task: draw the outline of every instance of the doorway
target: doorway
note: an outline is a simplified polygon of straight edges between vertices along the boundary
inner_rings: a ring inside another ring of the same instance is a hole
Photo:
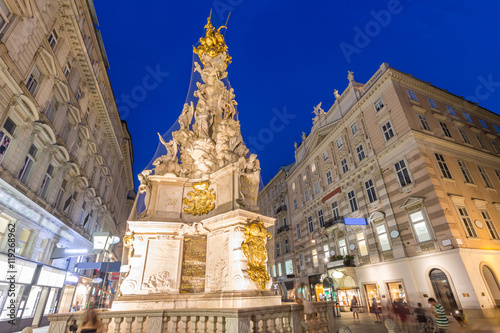
[[[432,269],[429,274],[429,275],[434,292],[438,302],[444,307],[446,313],[454,312],[459,308],[452,290],[450,283],[446,274],[442,270],[438,269]]]
[[[482,268],[483,277],[490,292],[492,299],[494,303],[495,307],[500,307],[500,285],[498,279],[497,279],[495,274],[491,268],[485,265]]]

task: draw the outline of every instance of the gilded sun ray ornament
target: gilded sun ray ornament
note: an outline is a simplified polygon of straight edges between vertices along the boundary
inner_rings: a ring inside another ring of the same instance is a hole
[[[183,203],[189,207],[184,207],[184,213],[195,215],[203,215],[209,212],[214,209],[215,205],[215,199],[216,197],[213,189],[208,189],[209,185],[209,181],[205,181],[201,182],[195,183],[192,186],[194,190],[187,193],[188,197],[183,199]]]
[[[245,239],[242,243],[241,249],[243,253],[247,258],[247,270],[250,280],[256,283],[261,290],[265,290],[266,284],[270,279],[265,263],[267,259],[267,251],[265,246],[268,238],[272,238],[272,235],[268,233],[262,221],[257,221],[245,226]]]

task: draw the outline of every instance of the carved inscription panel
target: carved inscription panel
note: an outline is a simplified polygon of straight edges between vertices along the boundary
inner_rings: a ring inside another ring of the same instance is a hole
[[[184,237],[182,271],[179,291],[181,292],[196,293],[205,291],[206,258],[207,244],[207,235],[199,236]]]

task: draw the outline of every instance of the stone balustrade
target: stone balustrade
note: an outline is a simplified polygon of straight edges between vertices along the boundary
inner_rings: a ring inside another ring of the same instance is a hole
[[[125,311],[97,311],[104,325],[103,333],[161,333],[165,332],[194,333],[208,332],[243,333],[274,332],[286,333],[307,332],[334,332],[333,302],[312,303],[316,313],[310,314],[304,314],[303,307],[296,304],[287,304],[267,307],[236,309],[179,309],[157,310]],[[72,320],[76,320],[80,328],[83,318],[83,312],[58,314],[48,316],[50,322],[49,333],[66,333]]]

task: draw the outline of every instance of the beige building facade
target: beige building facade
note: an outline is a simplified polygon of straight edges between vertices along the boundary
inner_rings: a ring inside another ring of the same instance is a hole
[[[58,259],[53,256],[54,250],[64,248],[76,250],[92,249],[92,239],[95,232],[108,232],[112,235],[121,236],[135,196],[132,169],[133,159],[131,137],[126,124],[120,118],[107,73],[108,63],[99,31],[95,28],[97,21],[92,2],[57,0],[34,1],[0,0],[0,265],[0,333],[11,328],[11,314],[15,313],[15,326],[20,329],[28,325],[44,325],[48,313],[69,311],[71,305],[78,301],[85,307],[90,298],[98,299],[100,291],[91,289],[88,283],[91,271],[77,271],[75,263],[99,261],[103,259],[94,255],[73,255]],[[9,290],[14,290],[14,309],[7,308],[11,296],[7,296]],[[10,264],[15,261],[15,281],[9,279]],[[112,260],[120,260],[121,250],[116,246]],[[111,296],[106,290],[104,300],[111,300]]]
[[[348,309],[352,296],[358,296],[366,312],[374,297],[379,307],[389,309],[395,301],[414,307],[418,301],[426,304],[429,297],[437,298],[448,312],[463,309],[472,315],[492,316],[494,309],[500,305],[500,242],[498,230],[500,226],[500,116],[439,88],[390,67],[385,62],[366,84],[356,82],[351,71],[348,76],[349,84],[342,93],[335,91],[336,101],[327,112],[317,105],[310,134],[303,133],[301,144],[296,144],[295,164],[286,177],[289,213],[295,253],[296,280],[309,285],[312,300],[338,300],[341,309]]]

